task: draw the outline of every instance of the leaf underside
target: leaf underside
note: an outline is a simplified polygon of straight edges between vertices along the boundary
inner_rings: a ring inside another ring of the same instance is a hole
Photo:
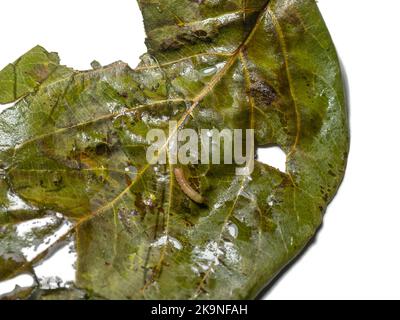
[[[203,0],[139,0],[145,23],[148,50],[136,70],[121,62],[83,72],[60,65],[58,55],[37,46],[0,72],[0,104],[11,104],[0,115],[0,281],[30,273],[36,281],[33,287],[14,290],[6,298],[62,299],[252,299],[304,248],[321,224],[323,214],[343,178],[349,144],[347,117],[341,73],[335,49],[315,2],[311,0]],[[173,119],[183,127],[195,129],[255,129],[255,148],[278,145],[287,154],[287,171],[283,172],[256,161],[254,172],[249,176],[235,176],[234,165],[190,165],[182,168],[188,181],[208,202],[201,206],[186,196],[175,180],[173,165],[149,165],[146,160],[146,135],[149,129],[163,129],[168,135],[168,124]],[[77,257],[75,281],[54,287],[36,274],[36,269],[70,243]],[[27,247],[34,248],[35,254],[26,255]],[[28,232],[20,230],[30,225]]]

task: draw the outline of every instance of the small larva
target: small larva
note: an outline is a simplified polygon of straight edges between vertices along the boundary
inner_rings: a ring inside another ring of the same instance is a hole
[[[197,203],[202,204],[205,202],[205,198],[201,196],[198,192],[193,189],[188,181],[187,181],[182,168],[175,168],[174,171],[175,176],[178,183],[183,192],[192,200]]]

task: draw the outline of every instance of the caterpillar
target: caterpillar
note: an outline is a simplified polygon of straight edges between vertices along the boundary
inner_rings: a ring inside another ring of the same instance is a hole
[[[175,168],[174,171],[175,177],[181,189],[190,199],[199,204],[201,204],[205,203],[205,198],[200,194],[196,191],[195,191],[187,180],[185,176],[182,168]]]

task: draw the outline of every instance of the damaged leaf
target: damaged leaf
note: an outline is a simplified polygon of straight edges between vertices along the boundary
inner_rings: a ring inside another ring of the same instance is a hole
[[[26,272],[34,276],[34,288],[16,291],[8,296],[45,299],[253,299],[307,244],[321,224],[323,213],[335,194],[344,174],[349,144],[347,116],[341,73],[336,52],[314,0],[237,0],[211,1],[173,0],[139,0],[145,23],[148,50],[136,70],[121,61],[102,68],[97,62],[91,71],[76,71],[60,64],[57,55],[37,46],[0,72],[0,104],[16,103],[0,113],[0,280],[11,279]],[[172,165],[149,165],[146,159],[147,142],[146,135],[150,129],[168,130],[169,121],[177,121],[182,127],[196,129],[255,129],[255,148],[278,145],[287,155],[287,171],[283,172],[257,161],[251,176],[236,176],[233,165],[188,165],[179,169],[178,183]],[[74,241],[77,258],[75,281],[48,290],[36,276],[36,270],[69,242]]]

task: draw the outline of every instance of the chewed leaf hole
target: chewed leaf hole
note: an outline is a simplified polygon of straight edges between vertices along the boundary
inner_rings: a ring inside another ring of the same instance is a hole
[[[281,171],[282,172],[286,172],[286,155],[283,151],[279,146],[270,146],[268,147],[258,148],[257,154],[258,156],[258,161],[265,164],[275,168]]]
[[[0,296],[3,295],[10,293],[14,290],[17,286],[21,288],[28,288],[33,286],[34,282],[34,280],[32,276],[27,274],[23,274],[14,278],[0,283]]]

